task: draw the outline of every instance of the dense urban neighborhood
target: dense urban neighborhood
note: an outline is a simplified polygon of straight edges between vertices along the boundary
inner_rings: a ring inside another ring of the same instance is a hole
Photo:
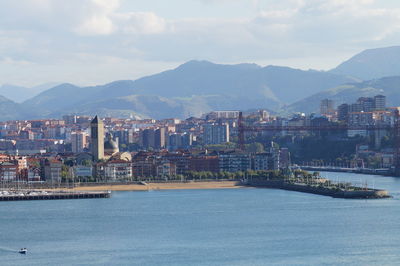
[[[396,154],[395,146],[399,107],[386,107],[386,96],[378,95],[374,97],[361,97],[354,103],[342,103],[337,108],[332,100],[326,99],[321,101],[320,114],[312,114],[296,113],[286,117],[273,114],[265,110],[246,111],[215,111],[205,114],[200,118],[191,117],[185,120],[173,118],[160,120],[148,119],[143,120],[93,117],[76,115],[66,115],[59,119],[51,119],[1,122],[0,145],[0,177],[3,182],[12,181],[48,182],[55,183],[71,181],[126,181],[154,179],[162,180],[183,179],[188,177],[205,178],[223,177],[230,178],[251,171],[287,169],[291,164],[318,166],[329,166],[394,170]]]

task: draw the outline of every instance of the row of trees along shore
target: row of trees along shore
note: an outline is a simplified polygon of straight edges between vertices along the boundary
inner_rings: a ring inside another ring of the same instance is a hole
[[[223,171],[219,172],[201,171],[190,171],[184,175],[164,176],[150,177],[152,176],[133,177],[128,179],[118,180],[114,180],[117,182],[121,181],[125,182],[146,181],[189,181],[193,180],[197,181],[206,180],[230,180],[253,179],[287,179],[289,175],[288,171],[282,170],[247,170],[249,171],[227,172]],[[301,170],[293,171],[292,177],[299,178],[315,178],[319,176],[318,172],[311,173]],[[75,182],[109,182],[113,180],[101,179],[94,177],[86,178],[82,177],[74,180]],[[68,178],[63,178],[62,182],[69,183],[73,181]]]

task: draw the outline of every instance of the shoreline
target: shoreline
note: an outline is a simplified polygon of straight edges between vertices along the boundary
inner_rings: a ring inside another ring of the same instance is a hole
[[[255,187],[277,189],[300,192],[304,193],[315,194],[323,196],[329,196],[334,198],[353,199],[376,199],[391,198],[388,191],[380,189],[374,189],[368,188],[364,189],[360,187],[351,186],[347,188],[344,187],[332,186],[330,184],[326,185],[325,183],[308,184],[303,182],[289,182],[282,180],[265,180],[259,179],[257,180],[249,180],[245,183],[251,187]]]
[[[236,181],[201,181],[199,182],[192,182],[178,183],[174,182],[166,183],[151,183],[151,182],[144,184],[114,184],[87,186],[82,186],[76,187],[72,190],[79,191],[139,191],[162,190],[181,190],[204,189],[231,189],[244,188],[246,187],[241,185]]]

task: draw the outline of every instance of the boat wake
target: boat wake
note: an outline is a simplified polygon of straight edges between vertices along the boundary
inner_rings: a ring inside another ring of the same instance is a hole
[[[18,250],[5,247],[0,246],[0,251],[9,252],[14,252],[12,253],[18,252]]]

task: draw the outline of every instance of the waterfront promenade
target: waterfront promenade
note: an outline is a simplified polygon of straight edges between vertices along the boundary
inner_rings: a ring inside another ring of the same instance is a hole
[[[160,182],[154,183],[150,182],[135,183],[128,183],[124,184],[114,183],[106,184],[108,183],[98,184],[82,184],[82,186],[75,187],[74,190],[79,191],[103,191],[107,190],[112,191],[137,191],[160,190],[171,190],[194,189],[234,189],[244,187],[239,185],[237,181],[198,181],[196,182]]]

